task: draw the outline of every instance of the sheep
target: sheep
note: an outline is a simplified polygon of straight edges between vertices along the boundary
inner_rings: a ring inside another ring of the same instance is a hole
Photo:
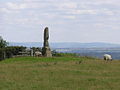
[[[42,56],[42,53],[40,51],[36,51],[35,54],[36,57],[38,57]]]
[[[104,60],[108,61],[112,61],[112,56],[108,54],[104,54]]]

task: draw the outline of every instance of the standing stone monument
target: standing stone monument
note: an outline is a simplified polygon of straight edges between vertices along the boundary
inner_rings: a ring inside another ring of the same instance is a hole
[[[44,41],[42,51],[42,55],[46,57],[52,57],[51,49],[50,49],[48,40],[49,38],[49,31],[47,26],[44,30]]]

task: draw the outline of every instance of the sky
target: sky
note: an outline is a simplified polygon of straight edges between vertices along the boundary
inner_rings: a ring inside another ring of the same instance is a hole
[[[79,43],[97,42],[116,43],[120,44],[120,0],[0,0],[0,36],[1,36],[6,40],[10,42],[42,42],[43,40],[43,31],[45,27],[49,27],[50,37],[50,42],[81,42]]]

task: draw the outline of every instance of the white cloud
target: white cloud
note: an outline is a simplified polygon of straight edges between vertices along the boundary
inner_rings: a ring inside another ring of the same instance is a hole
[[[94,10],[73,10],[73,12],[71,13],[76,14],[96,14],[96,11]]]
[[[70,3],[60,3],[58,6],[56,3],[56,6],[60,9],[76,9],[77,7],[77,3],[73,2],[68,2]]]
[[[107,9],[103,9],[103,13],[107,14],[108,15],[114,15],[114,12],[111,10]]]
[[[0,8],[0,13],[6,14],[15,13],[13,14],[18,13],[20,12],[17,10],[13,10],[6,8]]]
[[[7,13],[11,12],[6,8],[0,8],[0,12]]]
[[[70,19],[76,19],[76,17],[71,15],[72,16],[69,15],[67,16],[63,16],[63,18]]]
[[[26,8],[26,4],[22,3],[23,4],[11,3],[13,2],[9,2],[5,4],[7,5],[6,6],[10,9],[18,10],[19,9],[25,9]]]
[[[119,24],[120,18],[120,10],[119,12],[120,5],[120,1],[118,0],[5,0],[5,2],[1,4],[0,5],[0,15],[2,15],[2,19],[0,22],[2,22],[3,25],[1,25],[2,27],[7,26],[9,32],[20,30],[24,30],[22,31],[26,33],[29,31],[26,32],[27,29],[25,27],[30,28],[27,30],[31,30],[33,33],[35,29],[32,30],[32,28],[38,28],[39,31],[40,25],[48,26],[52,27],[52,31],[56,31],[55,33],[61,32],[60,36],[61,34],[64,38],[67,31],[68,33],[69,31],[70,35],[68,35],[69,39],[68,41],[72,40],[72,41],[76,40],[77,41],[81,41],[79,40],[83,34],[83,36],[84,36],[86,32],[91,33],[87,36],[86,41],[88,38],[88,42],[91,35],[92,38],[92,36],[94,37],[96,36],[91,34],[96,33],[98,36],[100,31],[102,33],[99,35],[105,34],[103,33],[104,29],[107,33],[109,29],[111,32],[114,31],[115,28],[112,27],[117,27],[116,30],[120,28],[118,22]],[[75,36],[73,34],[73,33],[77,33],[78,34],[74,37],[69,36],[71,35]],[[62,42],[62,39],[55,38],[56,40],[57,41],[61,40]],[[56,35],[54,35],[52,36],[56,37]],[[29,38],[32,39],[32,37]]]

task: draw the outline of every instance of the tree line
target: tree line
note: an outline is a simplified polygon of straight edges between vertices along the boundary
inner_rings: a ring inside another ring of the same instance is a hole
[[[0,60],[3,60],[7,58],[10,58],[16,55],[19,55],[20,50],[21,52],[27,49],[25,48],[27,47],[19,46],[8,46],[9,43],[5,41],[7,40],[4,40],[0,35]]]
[[[18,55],[18,56],[22,54],[22,51],[23,53],[27,51],[27,47],[21,46],[8,46],[9,43],[0,36],[0,60],[5,60],[3,59],[11,58]],[[59,53],[55,51],[57,50],[53,50],[52,53],[52,55],[56,57],[67,56],[76,56],[76,54],[68,53]],[[39,47],[31,47],[28,51],[28,52],[32,52],[30,50],[34,51],[33,52],[33,54],[37,51],[43,52],[41,51],[43,50]]]

